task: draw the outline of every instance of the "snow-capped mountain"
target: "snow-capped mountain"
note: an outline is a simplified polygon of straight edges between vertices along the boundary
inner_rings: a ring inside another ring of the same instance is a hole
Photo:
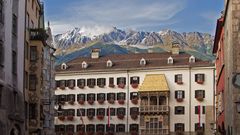
[[[157,32],[147,32],[132,30],[125,30],[117,29],[116,27],[101,29],[97,27],[89,28],[84,27],[82,28],[75,28],[72,30],[65,33],[56,35],[54,38],[56,48],[62,49],[66,49],[73,46],[78,45],[83,45],[83,46],[89,43],[91,43],[95,41],[99,41],[105,43],[114,43],[120,45],[142,45],[146,46],[161,45],[169,45],[174,41],[176,41],[180,43],[183,47],[186,46],[201,50],[206,53],[210,51],[206,49],[211,49],[212,47],[213,42],[213,38],[210,34],[197,32],[179,33],[175,31],[169,30],[164,30]],[[205,50],[202,48],[206,48]]]

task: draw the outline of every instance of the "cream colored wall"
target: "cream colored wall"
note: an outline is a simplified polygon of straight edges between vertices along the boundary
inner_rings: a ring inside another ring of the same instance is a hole
[[[165,74],[170,90],[169,104],[170,108],[170,131],[174,133],[174,123],[185,123],[185,131],[190,131],[190,126],[192,131],[194,131],[194,123],[198,121],[198,117],[195,114],[195,105],[199,104],[195,98],[195,94],[194,89],[205,89],[205,98],[201,105],[209,106],[213,105],[213,87],[214,83],[213,74],[213,67],[205,68],[195,68],[191,69],[191,73],[190,72],[189,68],[175,68],[161,69],[143,70],[131,71],[127,72],[89,73],[82,74],[76,75],[78,74],[72,74],[64,75],[56,73],[56,80],[63,80],[85,78],[85,79],[92,78],[106,78],[106,84],[105,88],[98,88],[98,86],[95,86],[95,89],[86,87],[84,89],[80,89],[77,87],[73,90],[66,88],[66,90],[61,90],[59,89],[55,91],[56,95],[64,94],[68,94],[93,93],[124,92],[129,93],[126,98],[130,98],[130,93],[133,92],[137,92],[137,89],[133,89],[130,85],[126,85],[125,89],[121,89],[117,88],[116,83],[116,77],[124,77],[129,78],[127,81],[133,76],[140,76],[140,85],[144,80],[145,74]],[[76,109],[82,107],[86,108],[93,107],[103,107],[107,108],[109,102],[105,101],[104,105],[100,105],[95,101],[94,105],[90,105],[87,103],[81,107],[76,101],[74,106],[65,104],[64,109],[72,108]],[[177,102],[175,98],[175,90],[185,90],[185,97],[183,102]],[[200,85],[195,82],[195,73],[205,73],[205,81],[203,85]],[[174,106],[185,106],[185,115],[174,115]],[[174,82],[174,74],[183,74],[183,84],[179,85]],[[104,121],[100,121],[95,118],[93,121],[89,121],[86,116],[84,119],[85,124],[88,123],[92,123],[96,124],[101,123],[107,123],[107,117],[105,117]],[[123,121],[113,117],[113,120],[111,120],[111,123],[118,124],[123,123],[127,124],[126,117]],[[114,88],[109,88],[108,85],[109,84],[108,79],[110,77],[115,77],[114,83],[116,87]],[[128,107],[126,102],[129,102],[129,107],[139,107],[139,103],[136,105],[132,104],[130,100],[126,100],[124,106],[124,107]],[[139,116],[137,120],[132,120],[130,116],[128,118],[128,124],[135,123],[139,124]],[[73,123],[66,121],[62,122],[55,118],[55,124],[68,124]],[[76,124],[81,124],[79,117],[73,122]],[[114,105],[109,105],[116,108],[120,107],[116,101]],[[128,114],[130,114],[130,109],[128,109]],[[191,79],[189,78],[191,74]]]

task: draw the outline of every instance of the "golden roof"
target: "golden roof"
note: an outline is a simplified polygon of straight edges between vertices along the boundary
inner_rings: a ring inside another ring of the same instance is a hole
[[[155,92],[160,91],[165,92],[169,91],[168,83],[167,82],[166,78],[164,74],[147,74],[145,77],[143,82],[139,89],[139,92]]]

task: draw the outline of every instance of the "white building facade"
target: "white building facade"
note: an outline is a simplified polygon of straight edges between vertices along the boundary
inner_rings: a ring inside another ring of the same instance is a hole
[[[210,123],[213,122],[214,110],[214,67],[210,63],[199,60],[186,54],[179,54],[165,53],[159,54],[151,53],[149,54],[139,54],[117,55],[104,57],[80,58],[63,64],[57,68],[56,77],[55,79],[57,83],[55,93],[58,111],[55,120],[55,130],[57,134],[66,133],[72,134],[75,133],[83,134],[85,131],[89,134],[97,133],[102,134],[106,132],[110,134],[123,134],[127,132],[133,134],[172,134],[176,133],[181,134],[200,133],[211,134]],[[160,97],[155,95],[156,92],[160,93]],[[166,93],[165,97],[161,96],[161,93]],[[108,109],[110,107],[110,116]],[[144,94],[147,95],[145,100]],[[95,52],[93,51],[93,57]]]

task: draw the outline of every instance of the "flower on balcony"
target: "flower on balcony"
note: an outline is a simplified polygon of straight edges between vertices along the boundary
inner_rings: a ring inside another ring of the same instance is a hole
[[[176,98],[177,102],[182,102],[183,100],[183,98]]]
[[[104,102],[104,100],[103,99],[99,99],[98,102],[99,104],[103,104]]]
[[[138,98],[134,98],[130,101],[134,104],[138,104]]]
[[[59,104],[64,105],[65,103],[65,101],[59,101]]]
[[[138,135],[138,132],[136,131],[130,131],[131,135]]]
[[[84,135],[84,131],[78,131],[77,135]]]
[[[77,86],[82,89],[86,86],[83,85],[79,85]]]
[[[63,84],[62,86],[61,84],[60,89],[65,90],[65,86]]]
[[[94,100],[90,99],[89,98],[88,102],[91,106],[94,102]]]
[[[104,84],[100,84],[101,85],[97,85],[99,86],[97,87],[104,88],[105,85]]]
[[[180,85],[183,84],[183,83],[184,82],[180,81],[175,82]]]
[[[132,114],[131,117],[134,121],[135,120],[138,118],[138,115],[136,114]]]
[[[124,104],[124,100],[123,99],[119,99],[118,102],[120,104]]]
[[[74,104],[74,101],[72,100],[67,102],[72,105]]]
[[[67,119],[70,121],[73,121],[74,118],[73,115],[69,115],[68,117],[67,115]]]
[[[195,98],[199,101],[203,101],[204,98],[201,96],[199,96]]]
[[[134,89],[138,88],[138,84],[137,83],[133,83],[132,85],[131,83],[132,88],[134,88]]]
[[[119,114],[117,115],[118,119],[123,119],[124,117],[124,115],[123,114]]]
[[[99,120],[103,120],[104,118],[104,116],[102,115],[97,115],[97,117]]]
[[[88,85],[89,88],[94,88],[94,85],[90,85],[92,84]]]
[[[125,84],[121,83],[119,85],[118,83],[118,88],[120,88],[124,89],[125,88]]]
[[[197,80],[198,85],[199,84],[203,84],[204,81],[201,80]]]
[[[92,120],[94,116],[89,114],[87,117],[88,117],[88,119]]]
[[[82,105],[83,105],[85,101],[83,100],[79,100],[78,103]]]
[[[113,84],[109,84],[109,87],[114,88],[116,86]]]
[[[59,118],[58,119],[62,121],[66,120],[65,119],[65,116],[61,115],[57,117]]]
[[[113,104],[114,104],[115,99],[114,101],[114,99],[110,99],[109,98],[108,103]]]
[[[73,90],[75,86],[74,85],[70,85],[69,87],[68,85],[68,88]]]

